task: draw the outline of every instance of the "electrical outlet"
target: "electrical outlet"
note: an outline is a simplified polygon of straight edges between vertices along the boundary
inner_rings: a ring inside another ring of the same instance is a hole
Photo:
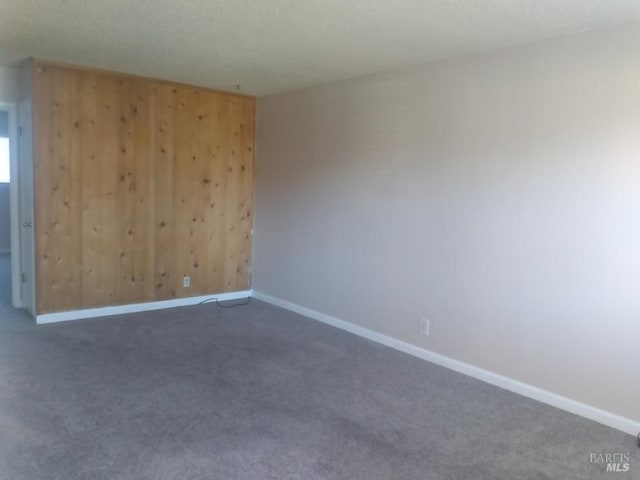
[[[191,283],[190,276],[184,276],[183,279],[183,287],[185,288],[189,288]]]
[[[430,334],[430,320],[424,317],[420,317],[419,320],[419,331],[422,335],[427,336],[431,335]]]

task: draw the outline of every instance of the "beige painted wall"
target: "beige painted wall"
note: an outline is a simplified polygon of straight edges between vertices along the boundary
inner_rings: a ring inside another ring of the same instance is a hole
[[[0,101],[9,102],[16,102],[19,96],[19,69],[0,66]]]
[[[258,106],[254,289],[638,421],[640,417],[640,290],[640,27],[634,25],[423,66],[259,99]],[[418,316],[431,318],[431,337],[418,335]]]

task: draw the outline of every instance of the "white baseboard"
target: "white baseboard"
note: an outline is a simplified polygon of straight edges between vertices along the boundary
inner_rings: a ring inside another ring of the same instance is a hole
[[[640,422],[623,417],[545,390],[495,373],[442,355],[354,324],[260,292],[253,291],[254,298],[294,312],[403,352],[510,391],[555,407],[635,436],[640,432]]]
[[[207,301],[224,301],[252,297],[252,290],[246,290],[244,291],[232,292],[200,296],[133,304],[86,309],[37,315],[36,320],[36,324],[43,324],[115,315],[171,308],[194,305]]]

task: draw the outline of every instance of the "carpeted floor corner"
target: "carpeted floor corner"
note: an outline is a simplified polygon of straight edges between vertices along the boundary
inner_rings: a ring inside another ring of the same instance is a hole
[[[258,301],[233,309],[220,309],[214,304],[101,319],[37,326],[25,314],[10,307],[6,288],[2,288],[0,331],[0,479],[14,480],[93,479],[125,480],[256,479],[383,479],[489,479],[640,479],[640,452],[633,437],[475,380]],[[590,464],[590,453],[628,453],[631,472],[606,474],[604,465]],[[8,261],[2,258],[2,273],[6,273]]]

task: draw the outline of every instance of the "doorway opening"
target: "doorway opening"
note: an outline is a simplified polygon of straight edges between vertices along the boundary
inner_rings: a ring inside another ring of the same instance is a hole
[[[12,295],[11,235],[12,231],[11,210],[11,183],[12,179],[11,164],[11,153],[17,146],[11,142],[10,121],[10,111],[0,107],[0,277],[0,303],[5,307],[9,307],[14,304]]]
[[[32,291],[33,275],[26,276],[31,272],[33,249],[24,247],[24,243],[31,248],[33,238],[32,228],[21,228],[25,225],[31,226],[33,189],[31,167],[32,163],[30,101],[18,104],[0,101],[0,308],[5,315],[19,308],[26,308],[33,317],[34,312]],[[19,112],[21,120],[27,127],[28,131],[22,128],[18,129]]]

